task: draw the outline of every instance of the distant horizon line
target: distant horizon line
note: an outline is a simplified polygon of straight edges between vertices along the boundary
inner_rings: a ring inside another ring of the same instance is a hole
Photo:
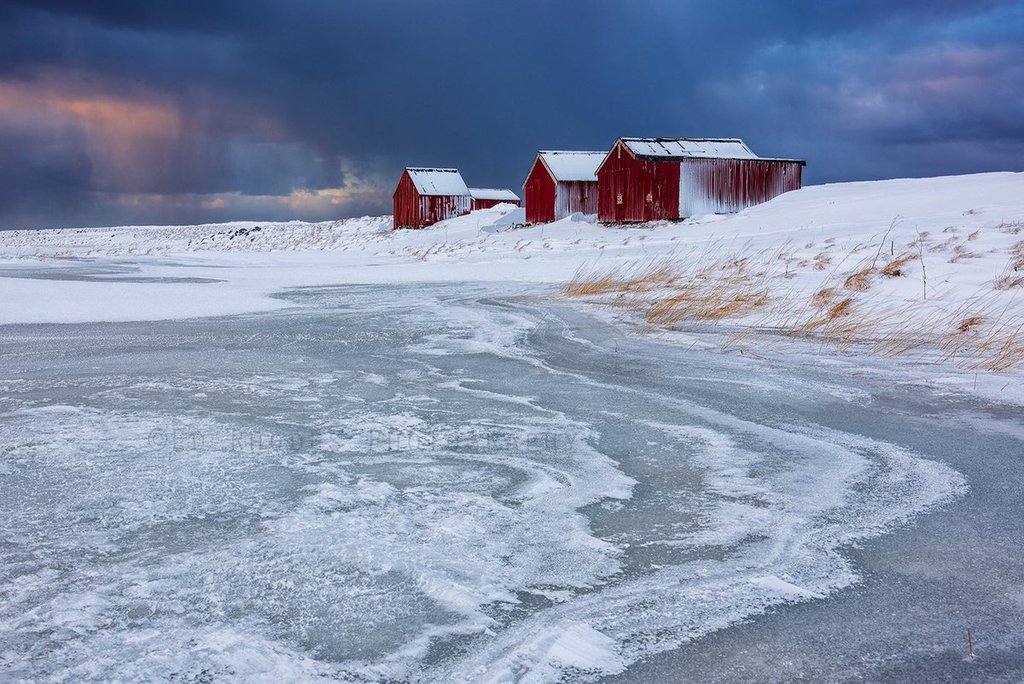
[[[290,218],[286,219],[250,218],[236,218],[214,221],[160,223],[141,222],[137,223],[83,223],[63,225],[49,225],[30,227],[10,227],[0,226],[0,232],[61,230],[90,230],[132,228],[167,228],[205,226],[218,226],[242,223],[259,224],[280,224],[295,223],[318,224],[366,218],[390,217],[391,213],[378,214],[354,213],[354,214],[322,219],[312,219]],[[887,178],[834,181],[805,184],[802,189],[806,189],[824,186],[859,183],[879,183],[906,180],[918,180],[986,175],[1009,174],[1024,174],[1024,170],[997,170],[965,173],[911,176],[902,176]]]

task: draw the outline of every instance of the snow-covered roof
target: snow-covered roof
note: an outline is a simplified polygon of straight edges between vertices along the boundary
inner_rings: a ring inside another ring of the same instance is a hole
[[[607,153],[603,151],[540,151],[539,156],[550,171],[556,181],[591,181],[596,182],[596,171]]]
[[[757,157],[741,139],[668,138],[621,138],[622,141],[636,157],[651,158],[676,158],[685,157],[741,159],[756,159]]]
[[[515,202],[521,199],[512,191],[508,189],[480,188],[470,188],[469,191],[473,199],[486,200],[494,200]]]
[[[420,195],[444,195],[469,196],[469,190],[458,170],[449,168],[419,168],[407,167],[406,170]]]
[[[636,157],[643,159],[672,160],[680,160],[689,158],[718,159],[759,159],[767,161],[802,161],[793,159],[771,159],[759,157],[740,139],[732,138],[652,138],[624,137],[620,139]]]

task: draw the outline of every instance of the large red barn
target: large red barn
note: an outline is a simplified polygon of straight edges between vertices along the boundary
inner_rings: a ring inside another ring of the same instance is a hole
[[[472,200],[472,209],[475,210],[490,208],[502,203],[507,203],[512,204],[518,207],[521,203],[520,198],[512,191],[508,189],[478,188],[469,188]]]
[[[393,196],[393,210],[394,228],[422,228],[443,220],[468,213],[472,207],[472,199],[469,190],[457,169],[408,167],[403,171]]]
[[[566,217],[573,213],[598,214],[598,191],[596,170],[607,153],[587,151],[540,151],[537,156],[529,174],[523,185],[526,203],[526,222],[530,224],[552,222]]]
[[[670,138],[619,138],[597,170],[599,193],[598,220],[607,223],[672,220],[713,213],[732,213],[768,200],[787,191],[800,189],[803,161],[792,159],[769,159],[757,157],[740,139]]]

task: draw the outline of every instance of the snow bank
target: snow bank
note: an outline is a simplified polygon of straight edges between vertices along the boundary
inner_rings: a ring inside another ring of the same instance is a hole
[[[170,253],[207,251],[222,252],[332,250],[349,248],[367,239],[379,238],[391,231],[391,216],[354,218],[322,223],[245,221],[187,226],[129,226],[97,228],[0,231],[0,258],[24,256],[73,257],[150,255],[161,255]]]

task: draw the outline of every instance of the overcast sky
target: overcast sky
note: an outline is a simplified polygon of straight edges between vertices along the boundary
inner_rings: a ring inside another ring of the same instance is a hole
[[[741,137],[760,155],[805,158],[807,183],[1024,169],[1024,1],[808,0],[781,2],[654,0],[389,2],[380,0],[266,0],[142,1],[0,0],[0,228],[209,222],[236,219],[323,219],[390,212],[391,191],[405,165],[457,166],[471,186],[513,187],[518,192],[537,149],[607,149],[619,135]]]

